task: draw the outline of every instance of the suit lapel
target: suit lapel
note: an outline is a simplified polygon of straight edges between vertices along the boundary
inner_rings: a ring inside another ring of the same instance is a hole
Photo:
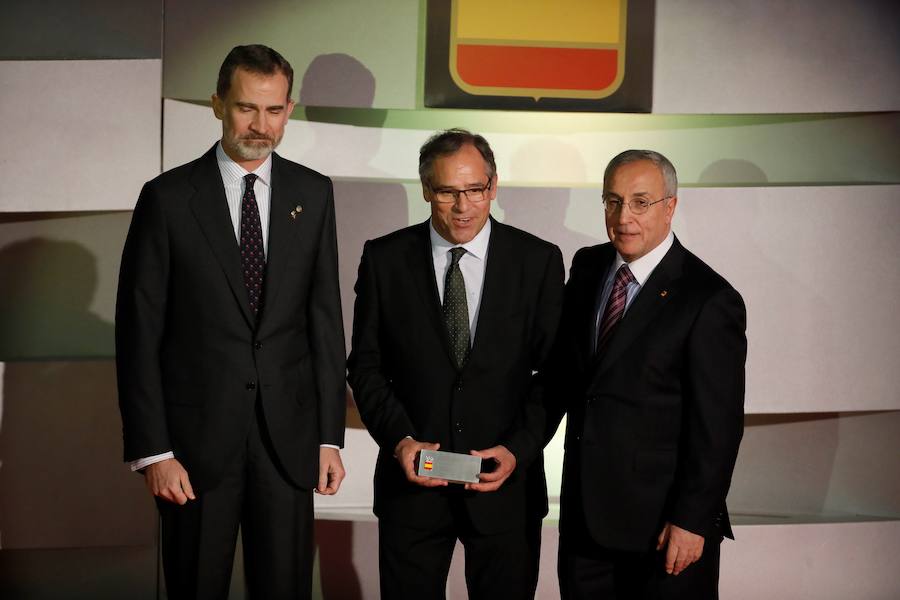
[[[405,259],[409,261],[410,272],[414,274],[412,278],[421,299],[421,304],[425,309],[427,319],[435,329],[437,335],[443,343],[448,359],[452,361],[452,357],[446,328],[444,324],[433,261],[429,225],[427,221],[419,226],[413,247]]]
[[[300,185],[293,182],[280,156],[273,154],[270,201],[268,249],[266,264],[265,286],[262,317],[273,307],[283,280],[284,270],[290,259],[291,254],[289,250],[292,246],[294,238],[299,234],[300,230],[307,230],[309,225],[302,212],[303,203],[303,191]],[[301,211],[295,212],[297,206],[301,207]]]
[[[664,305],[677,295],[677,281],[680,277],[684,249],[676,239],[673,245],[645,283],[619,323],[613,333],[604,352],[598,357],[599,363],[595,372],[594,381],[614,364],[626,349],[631,345]]]
[[[224,272],[230,288],[248,324],[253,325],[254,319],[250,308],[248,294],[242,277],[240,252],[229,212],[221,176],[216,159],[215,146],[198,161],[197,166],[191,175],[191,182],[196,191],[189,201],[191,209],[216,258]]]
[[[578,333],[577,346],[582,365],[589,365],[594,359],[594,347],[596,335],[596,320],[598,312],[604,310],[599,305],[603,285],[608,271],[616,256],[615,250],[611,244],[606,244],[598,248],[598,255],[583,281],[584,291],[575,294],[575,298],[581,298],[584,303],[580,315],[583,320],[575,326]]]
[[[484,279],[474,340],[466,366],[484,351],[482,347],[490,347],[490,340],[497,338],[496,328],[502,324],[506,313],[503,300],[511,295],[516,288],[514,277],[517,271],[513,266],[517,259],[509,241],[504,225],[500,224],[491,218],[491,229],[485,268]]]

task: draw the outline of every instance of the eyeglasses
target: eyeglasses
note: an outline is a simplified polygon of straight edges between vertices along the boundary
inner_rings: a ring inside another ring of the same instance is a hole
[[[485,200],[487,191],[491,190],[492,181],[488,180],[487,184],[483,186],[476,186],[460,190],[451,188],[432,189],[434,197],[434,201],[440,204],[452,204],[458,202],[462,195],[470,202],[479,203]]]
[[[614,196],[608,195],[603,195],[603,202],[607,214],[612,214],[621,209],[623,205],[627,205],[632,214],[639,215],[646,213],[652,205],[665,201],[674,196],[667,196],[658,200],[653,201],[643,198],[636,198],[626,202]]]

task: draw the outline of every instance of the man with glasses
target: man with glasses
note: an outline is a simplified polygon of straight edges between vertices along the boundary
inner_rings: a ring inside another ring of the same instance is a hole
[[[546,423],[541,391],[533,385],[533,374],[548,356],[559,319],[563,288],[563,261],[558,247],[492,219],[488,212],[498,190],[494,155],[484,137],[454,128],[431,137],[420,150],[419,171],[425,199],[431,206],[430,220],[365,243],[357,284],[349,380],[364,423],[380,447],[375,476],[375,512],[379,519],[379,559],[382,598],[443,599],[453,549],[458,539],[465,546],[467,584],[472,598],[533,598],[537,582],[541,520],[548,508],[542,454]],[[414,463],[417,452],[437,449],[480,457],[485,465],[479,482],[462,485],[416,475]]]
[[[610,243],[580,250],[575,256],[565,294],[563,321],[546,376],[555,402],[548,417],[553,430],[564,412],[568,415],[562,496],[558,571],[563,599],[664,598],[717,598],[719,545],[723,536],[732,537],[725,501],[743,430],[744,367],[746,353],[745,310],[741,296],[730,284],[680,244],[670,229],[678,199],[676,170],[664,156],[654,151],[629,150],[614,157],[605,171],[603,200]]]

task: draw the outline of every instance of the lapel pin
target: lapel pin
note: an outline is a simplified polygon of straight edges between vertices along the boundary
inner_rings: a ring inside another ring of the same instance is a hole
[[[301,205],[297,205],[290,213],[290,217],[293,219],[296,219],[297,215],[303,211],[301,210],[303,210]]]
[[[668,292],[667,290],[662,290],[660,293],[660,297],[664,297],[663,298],[667,296]]]

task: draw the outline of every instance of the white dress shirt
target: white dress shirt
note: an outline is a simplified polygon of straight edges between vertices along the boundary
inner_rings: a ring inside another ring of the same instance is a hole
[[[455,244],[444,239],[435,229],[433,225],[429,220],[430,236],[434,269],[440,302],[443,303],[445,281],[447,272],[452,262],[451,249],[457,247],[463,247],[467,252],[460,257],[459,266],[465,283],[470,332],[470,346],[474,341],[478,315],[484,280],[491,227],[489,218],[480,232],[470,241],[464,244]]]
[[[628,283],[626,293],[626,304],[623,317],[644,284],[669,250],[674,242],[674,235],[671,229],[665,239],[655,248],[643,256],[627,264],[636,281]],[[594,337],[595,343],[599,332],[600,322],[611,294],[616,272],[626,262],[617,251],[615,260],[607,273],[595,316],[594,329],[595,333]]]
[[[245,185],[244,176],[251,173],[232,160],[224,151],[220,142],[216,147],[216,156],[223,183],[229,211],[237,242],[240,243],[240,231],[241,207]],[[270,211],[272,158],[271,153],[262,164],[252,172],[258,177],[254,183],[254,188],[260,219],[264,251],[268,257],[269,217]]]

